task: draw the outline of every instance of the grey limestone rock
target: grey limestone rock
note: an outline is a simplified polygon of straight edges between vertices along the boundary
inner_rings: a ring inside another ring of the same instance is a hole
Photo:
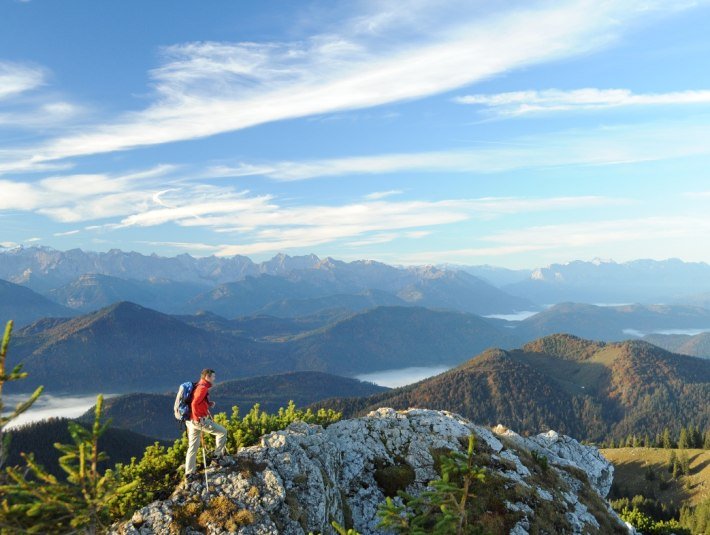
[[[215,496],[227,497],[237,508],[251,512],[253,521],[231,532],[213,523],[183,527],[184,532],[258,534],[334,534],[331,521],[354,528],[364,535],[383,533],[378,527],[377,509],[386,497],[382,474],[393,467],[403,475],[402,485],[408,493],[418,494],[436,477],[434,451],[462,451],[470,434],[476,435],[487,475],[486,484],[498,484],[502,502],[508,508],[510,533],[522,535],[542,520],[541,515],[557,514],[567,533],[597,532],[601,521],[611,522],[622,534],[626,528],[611,512],[607,518],[596,518],[582,496],[582,488],[599,493],[599,499],[607,493],[613,472],[610,464],[593,448],[552,432],[527,439],[504,429],[491,430],[474,424],[458,415],[444,411],[413,409],[404,411],[382,408],[364,417],[339,422],[325,428],[296,422],[284,430],[264,436],[260,445],[242,449],[235,457],[235,465],[219,468],[208,474],[210,489],[209,496],[203,481],[180,486],[169,500],[153,502],[135,513],[131,520],[113,526],[111,533],[127,535],[171,533],[175,529],[176,511],[190,500],[198,500],[205,508]],[[530,450],[547,456],[559,487],[542,488],[539,470],[531,460]],[[570,466],[589,474],[589,483],[576,478]]]

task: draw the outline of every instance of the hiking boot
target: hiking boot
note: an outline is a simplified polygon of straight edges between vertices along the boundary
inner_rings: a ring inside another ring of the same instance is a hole
[[[195,473],[190,473],[192,474],[187,474],[185,477],[185,481],[187,485],[200,481],[202,478],[201,474]]]
[[[234,464],[234,461],[226,455],[223,455],[218,457],[212,457],[212,458],[209,464],[209,468],[225,467]]]

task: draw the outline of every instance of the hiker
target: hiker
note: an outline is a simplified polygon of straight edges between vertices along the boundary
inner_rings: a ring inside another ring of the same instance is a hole
[[[191,480],[196,476],[196,458],[202,432],[215,435],[216,443],[212,464],[219,465],[224,462],[227,433],[226,429],[213,421],[209,410],[216,404],[209,401],[208,392],[215,382],[216,374],[213,369],[204,369],[201,373],[200,381],[196,384],[192,398],[190,419],[186,421],[188,437],[188,448],[186,457],[185,470],[186,479]]]

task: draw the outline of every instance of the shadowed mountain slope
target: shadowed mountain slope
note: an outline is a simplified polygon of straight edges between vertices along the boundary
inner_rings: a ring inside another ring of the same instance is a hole
[[[505,331],[494,326],[484,319],[474,315],[455,312],[434,311],[417,307],[380,307],[348,318],[313,332],[294,338],[291,343],[294,358],[298,360],[301,369],[315,369],[346,375],[386,369],[414,366],[455,365],[470,355],[492,346],[514,346],[513,338]]]
[[[399,306],[406,305],[405,301],[387,292],[379,290],[368,290],[355,294],[339,294],[303,299],[286,299],[272,302],[261,308],[258,313],[287,318],[309,316],[329,311],[356,312],[382,306]]]
[[[187,311],[208,310],[228,318],[261,313],[280,316],[288,316],[317,313],[330,308],[361,310],[372,306],[406,304],[481,314],[500,313],[534,309],[535,305],[526,299],[511,296],[484,281],[464,272],[439,270],[435,268],[421,268],[399,269],[377,263],[355,262],[348,264],[328,259],[312,269],[292,271],[287,277],[263,275],[221,285],[192,299],[187,306]]]
[[[17,331],[10,353],[13,362],[23,362],[29,375],[27,380],[10,385],[15,393],[43,383],[52,393],[83,393],[160,392],[196,375],[202,368],[209,367],[220,370],[220,379],[225,380],[290,371],[319,371],[345,375],[412,366],[455,365],[470,355],[492,346],[513,347],[515,343],[508,332],[475,315],[431,310],[415,307],[382,307],[354,314],[320,327],[321,320],[285,319],[263,317],[228,320],[212,314],[203,314],[190,318],[166,315],[125,301],[94,313],[71,319],[44,319]]]
[[[31,323],[45,317],[71,317],[77,313],[56,303],[36,293],[28,288],[0,279],[0,322],[4,328],[5,323],[13,319],[17,327]]]
[[[98,274],[85,274],[65,286],[48,292],[49,296],[54,300],[69,308],[83,312],[88,312],[109,306],[117,302],[130,301],[145,307],[168,313],[183,310],[185,302],[206,290],[209,286],[192,282],[179,282],[167,280],[130,280]]]
[[[115,392],[164,388],[182,380],[187,370],[199,370],[208,365],[223,370],[222,375],[225,379],[257,374],[276,365],[269,355],[267,347],[258,346],[251,340],[209,332],[188,325],[173,317],[127,302],[122,302],[85,316],[63,321],[45,320],[18,332],[13,342],[12,359],[23,362],[30,376],[19,385],[24,389],[41,384],[54,391],[81,392]]]
[[[674,329],[710,328],[710,310],[699,307],[658,305],[641,305],[599,306],[577,303],[561,303],[522,321],[516,326],[515,331],[520,339],[529,340],[556,333],[569,333],[580,337],[611,341],[619,341],[657,330]]]
[[[644,336],[644,340],[657,346],[673,352],[693,356],[710,359],[710,332],[705,332],[693,336],[689,335],[677,335],[653,334]]]
[[[36,460],[50,473],[60,478],[66,478],[66,473],[59,467],[58,460],[60,453],[54,446],[55,443],[71,444],[72,440],[67,428],[68,418],[50,418],[50,419],[24,425],[11,430],[12,441],[6,466],[19,465],[24,467],[25,463],[20,454],[21,452],[34,453]],[[128,463],[132,457],[141,457],[145,449],[156,442],[156,438],[139,434],[129,430],[110,427],[101,438],[100,447],[108,456],[107,461],[100,463],[102,470],[113,467],[117,462]],[[80,422],[85,428],[88,424]],[[89,421],[93,422],[93,413]]]
[[[314,315],[295,318],[281,318],[268,315],[242,316],[231,320],[207,311],[202,311],[194,315],[181,315],[175,317],[189,325],[212,332],[219,332],[260,341],[269,340],[282,341],[299,334],[318,329],[332,322],[352,316],[352,312],[331,310]]]

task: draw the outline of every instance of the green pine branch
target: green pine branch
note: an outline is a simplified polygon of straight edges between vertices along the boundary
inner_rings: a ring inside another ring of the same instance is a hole
[[[17,364],[9,374],[6,373],[6,359],[14,323],[10,320],[6,325],[2,340],[0,344],[0,467],[3,466],[8,454],[10,443],[10,434],[3,432],[4,427],[31,407],[41,394],[43,390],[42,386],[38,387],[28,399],[17,404],[13,411],[8,415],[4,415],[4,404],[2,398],[3,385],[7,382],[20,380],[27,377],[27,373],[22,371],[22,364]]]

